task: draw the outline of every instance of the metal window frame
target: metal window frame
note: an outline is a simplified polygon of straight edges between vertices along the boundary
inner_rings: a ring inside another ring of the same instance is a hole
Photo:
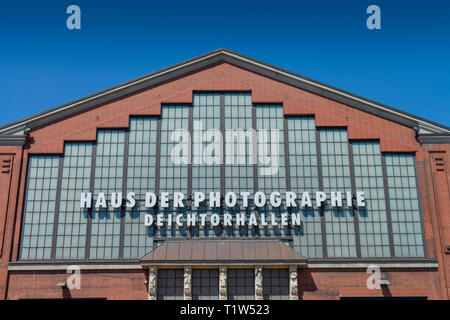
[[[391,218],[390,201],[389,192],[389,188],[387,180],[387,174],[386,155],[411,155],[413,158],[413,163],[417,194],[418,203],[419,207],[420,219],[421,231],[424,254],[424,257],[397,257],[403,259],[429,259],[428,244],[426,238],[424,224],[424,218],[423,205],[421,191],[419,183],[417,156],[416,152],[382,152],[383,170],[383,175],[386,171],[386,179],[385,188],[386,188],[385,192],[387,192],[386,203],[387,207],[389,204],[389,218]],[[392,224],[392,219],[387,227],[390,227],[390,236],[392,236],[392,243],[391,241],[392,249],[392,258],[395,259],[395,248],[393,239]]]
[[[220,176],[221,174],[220,183],[220,190],[221,194],[220,205],[220,215],[223,219],[224,213],[224,208],[225,204],[224,200],[225,188],[225,159],[226,155],[225,140],[225,94],[221,92],[220,97],[220,129],[222,137],[222,149],[220,169]],[[224,225],[221,222],[218,227],[220,228],[220,237],[224,238],[226,237],[226,233]]]
[[[154,188],[154,192],[159,198],[160,180],[160,166],[161,144],[161,115],[130,115],[130,122],[132,118],[133,119],[152,119],[156,120],[156,130],[150,129],[149,128],[149,132],[156,133],[156,140],[154,143],[156,148],[154,157],[155,158],[154,173],[154,179],[155,183]],[[126,153],[127,151],[126,162],[124,159],[124,165],[126,172],[124,175],[124,181],[127,176],[129,167],[128,168],[129,152],[129,143],[130,126],[127,131],[128,131],[128,143]],[[156,244],[155,236],[157,233],[156,227],[152,226],[153,230],[152,239],[152,248],[155,248]],[[167,104],[170,106],[174,105],[178,105],[178,103],[171,104]],[[127,188],[127,184],[125,183],[125,191]],[[157,203],[154,208],[157,209],[158,203]],[[133,258],[129,259],[122,259],[125,260],[133,260]],[[123,250],[125,250],[125,246],[123,246]],[[163,103],[162,107],[166,106]],[[125,232],[123,236],[125,239]],[[185,103],[181,105],[186,105]],[[126,215],[126,209],[125,212]]]
[[[291,191],[291,184],[290,165],[290,155],[289,146],[288,135],[288,131],[287,124],[288,126],[287,118],[284,114],[283,117],[283,127],[284,135],[283,139],[284,145],[285,168],[286,184],[286,191]],[[292,209],[286,207],[286,212],[288,213],[288,217],[292,217],[291,216]],[[289,228],[289,233],[292,237],[293,235],[292,228]],[[294,241],[290,242],[290,246],[293,247],[293,242]]]
[[[123,199],[126,198],[127,187],[128,167],[129,142],[129,129],[125,131],[123,163],[122,189],[122,195]],[[123,259],[124,249],[125,225],[126,205],[126,201],[122,200],[121,213],[120,229],[119,250],[119,259]]]
[[[57,185],[56,187],[55,208],[53,226],[52,244],[51,253],[51,260],[55,260],[56,253],[57,235],[58,226],[60,209],[61,196],[62,174],[63,169],[64,155],[60,155],[59,157]]]
[[[253,190],[255,194],[258,190],[258,161],[255,161],[257,162],[253,164]],[[252,129],[256,131],[256,107],[254,103],[252,102],[251,110],[252,112]],[[255,238],[260,238],[261,236],[260,232],[259,225],[255,225],[257,226],[254,226],[255,232]],[[255,143],[253,149],[254,154],[255,154],[257,159],[258,159],[257,152],[258,148],[257,143]],[[258,219],[259,219],[259,212],[256,207],[254,207],[252,212],[253,212]]]
[[[418,198],[420,214],[421,219],[420,219],[422,235],[422,240],[424,251],[424,258],[428,258],[428,245],[426,239],[425,233],[424,218],[424,212],[423,207],[421,190],[420,185],[419,176],[417,158],[417,156],[414,152],[413,157],[414,166],[415,174],[416,186]]]
[[[350,157],[350,140],[348,137],[348,128],[345,126],[316,126],[316,138],[318,151],[317,151],[320,163],[320,166],[319,173],[320,171],[319,189],[323,191],[324,188],[323,183],[322,165],[321,158],[321,151],[320,147],[321,145],[320,134],[320,130],[345,130],[347,137],[347,142],[342,142],[343,146],[347,145],[349,149],[348,151],[349,163],[350,178],[352,193],[352,198],[354,195],[353,189],[354,177],[354,173],[352,179],[352,172],[354,172],[353,159],[353,153]],[[356,259],[362,259],[358,254],[358,249],[360,253],[359,238],[359,228],[358,231],[358,236],[356,233],[355,218],[352,222],[354,224],[355,235],[355,239],[356,257],[329,257],[327,251],[327,255],[325,258],[325,253],[323,260],[340,260],[342,261]],[[325,211],[323,214],[324,226],[325,230],[321,235],[326,237],[326,228]],[[350,220],[344,222],[347,223],[351,222]],[[324,210],[323,205],[320,210]],[[353,216],[356,216],[355,212]],[[341,235],[343,233],[338,233]],[[327,246],[326,241],[325,244]]]
[[[349,162],[350,172],[352,195],[352,202],[354,197],[356,197],[356,186],[354,166],[353,145],[351,140],[349,138],[348,140],[348,144]],[[361,258],[361,246],[360,242],[359,221],[359,211],[357,206],[353,205],[353,202],[352,204],[352,208],[354,216],[354,222],[355,240],[355,244],[356,248],[357,258]]]
[[[192,215],[192,207],[193,199],[192,195],[193,165],[192,161],[193,149],[193,145],[192,141],[193,137],[193,124],[194,120],[193,118],[194,98],[196,94],[205,95],[210,94],[219,95],[219,113],[220,131],[223,137],[224,135],[224,93],[232,93],[237,91],[217,90],[210,91],[208,90],[192,90],[192,104],[183,104],[190,106],[189,123],[189,129],[191,137],[191,159],[188,170],[188,176],[190,172],[189,182],[190,186],[189,195],[191,198],[190,210],[186,210],[186,214],[191,213]],[[222,163],[220,166],[220,189],[224,188],[225,183],[224,166],[225,153],[223,149],[222,157]],[[201,236],[201,228],[202,227],[198,226],[198,235],[194,237],[191,233],[191,227],[187,225],[186,229],[186,233],[189,239],[194,238],[205,238]],[[222,236],[226,234],[224,229],[220,223],[221,231],[220,235]],[[219,209],[221,214],[223,215],[223,205],[221,200],[220,208]],[[213,229],[211,225],[211,231],[213,231],[214,227]],[[223,148],[225,144],[223,142]]]
[[[263,279],[262,283],[263,291],[263,299],[266,300],[273,300],[269,298],[274,295],[271,289],[276,287],[279,288],[283,290],[287,290],[287,292],[282,292],[287,294],[281,294],[280,292],[280,296],[285,298],[279,299],[282,300],[289,300],[289,285],[287,286],[282,286],[280,285],[281,281],[282,278],[287,279],[288,284],[289,282],[289,277],[290,277],[288,268],[263,268]],[[280,280],[276,282],[275,286],[272,285],[273,279],[275,279]],[[264,292],[264,287],[269,288],[270,288],[270,292]],[[266,281],[269,281],[266,279],[270,279],[270,285],[265,285]],[[278,276],[274,276],[274,271],[278,271]],[[286,272],[285,276],[280,275],[280,272]],[[267,276],[267,273],[269,273],[269,276]]]
[[[95,183],[95,175],[97,154],[98,142],[98,131],[111,132],[115,131],[125,133],[124,146],[124,156],[125,158],[125,151],[128,149],[128,145],[125,145],[129,129],[120,128],[112,127],[106,128],[98,128],[97,131],[96,140],[93,144],[92,156],[91,163],[90,191],[94,197]],[[88,220],[87,230],[86,245],[86,255],[85,259],[90,261],[90,254],[92,234],[92,215],[93,205],[91,205],[88,214],[89,219]],[[123,193],[123,187],[125,184],[125,191],[126,189],[126,174],[129,166],[125,166],[125,159],[124,159],[123,174],[125,173],[125,176],[122,177],[122,184],[121,189]],[[119,235],[119,258],[120,260],[122,250],[121,249],[121,244],[122,232],[120,232]],[[122,223],[123,219],[122,208],[121,209],[121,217],[119,222],[120,230],[122,231]],[[112,144],[111,141],[107,143]],[[89,242],[89,246],[87,245]]]
[[[257,131],[256,120],[257,122],[256,109],[259,108],[277,108],[281,107],[282,109],[283,131],[283,148],[286,142],[287,136],[285,133],[285,120],[286,116],[284,113],[284,107],[282,102],[259,102],[257,103],[252,103],[252,111],[253,129]],[[289,230],[289,235],[284,235],[282,230],[279,226],[279,236],[275,235],[275,228],[272,228],[273,234],[272,236],[266,236],[262,237],[260,232],[258,238],[283,239],[289,239],[288,243],[290,247],[293,247],[292,234],[292,230]],[[285,184],[286,191],[289,191],[287,185],[288,177],[286,169],[286,164],[289,160],[286,156],[286,148],[284,151]],[[254,181],[254,192],[260,191],[258,187],[258,168],[256,165],[256,171],[254,171],[254,176],[257,178]],[[266,210],[267,202],[266,206],[262,208],[258,208],[255,206],[254,210],[256,215],[259,219],[259,210]],[[279,207],[278,210],[281,210],[282,207]],[[286,213],[289,212],[286,207]],[[264,191],[265,187],[261,187]],[[259,225],[258,227],[258,233],[259,231]],[[267,129],[266,127],[262,129]]]
[[[286,184],[287,190],[292,191],[291,181],[290,160],[290,150],[289,146],[290,142],[297,143],[296,141],[289,141],[289,137],[288,132],[289,130],[288,125],[289,119],[301,119],[299,120],[305,119],[312,118],[314,122],[314,129],[313,129],[315,137],[316,154],[307,156],[312,158],[316,155],[318,174],[317,178],[319,189],[323,190],[322,171],[320,148],[320,134],[315,124],[315,114],[303,114],[301,115],[284,115],[284,136],[285,154],[286,158],[285,160],[286,180],[287,178]],[[327,256],[326,237],[326,231],[324,215],[324,209],[325,208],[321,207],[317,210],[319,215],[320,220],[321,236],[321,244],[314,247],[318,248],[322,247],[322,253],[323,259]],[[291,228],[291,239],[294,239],[294,234]],[[288,212],[292,212],[292,210],[288,208]],[[307,131],[302,128],[300,131]],[[292,240],[292,242],[292,248],[294,245]],[[299,213],[301,211],[299,207]]]
[[[156,283],[157,289],[157,300],[183,300],[184,297],[183,292],[184,287],[183,283],[184,279],[184,270],[182,269],[160,269],[162,270],[158,270],[157,285]],[[167,280],[170,279],[166,274],[170,271],[174,271],[175,273],[175,277],[173,278],[175,283],[174,287],[175,289],[175,294],[177,290],[181,290],[181,295],[176,295],[176,294],[172,296],[167,295],[167,290],[165,295],[160,294],[162,288],[166,289],[170,286],[167,284]],[[181,299],[164,299],[164,297],[177,297]],[[176,285],[177,281],[175,280],[181,280],[181,284],[180,286]],[[181,272],[181,275],[176,274]],[[167,273],[163,276],[161,275],[165,273]],[[180,279],[176,278],[180,277]]]
[[[193,146],[192,140],[193,138],[193,109],[194,97],[192,97],[192,102],[193,103],[188,106],[188,128],[191,139],[190,148],[190,153],[189,158],[190,160],[188,166],[188,195],[190,202],[189,201],[189,206],[187,210],[187,212],[192,212],[192,205],[193,201],[192,196],[192,184],[193,168],[192,164]],[[191,229],[187,227],[186,234],[188,239],[192,239]]]
[[[323,176],[321,156],[321,144],[320,133],[319,129],[315,124],[316,143],[317,165],[318,169],[319,189],[323,191]],[[325,211],[323,206],[321,206],[319,212],[321,220],[322,240],[323,259],[327,259],[328,258],[327,241],[326,226],[325,215]]]
[[[220,274],[219,269],[214,268],[212,269],[194,269],[192,270],[191,279],[191,284],[192,300],[214,300],[210,298],[212,297],[216,297],[217,296],[217,301],[219,298],[219,286],[220,285],[214,286],[210,285],[212,284],[212,280],[216,280],[215,274],[212,277],[212,273],[218,273],[217,274],[217,279],[218,285],[220,281]],[[205,286],[201,284],[198,288],[194,283],[194,280],[196,276],[196,274],[200,273],[200,279],[203,280],[206,278],[202,277],[201,278],[201,273],[207,271],[208,273],[208,284]],[[207,294],[208,299],[200,299],[198,298],[202,295],[198,293],[198,296],[194,294],[194,290],[200,289],[205,287],[208,288],[208,296]],[[211,289],[215,290],[217,291],[217,295],[213,295],[211,293]]]
[[[23,233],[24,228],[25,218],[27,206],[28,193],[29,189],[29,184],[30,176],[29,178],[31,162],[31,158],[28,154],[27,159],[27,161],[25,177],[25,182],[24,201],[21,219],[21,225],[19,238],[20,240],[19,247],[17,253],[17,260],[21,262],[22,255],[23,243],[24,231]]]
[[[155,158],[156,156],[155,163],[155,193],[159,198],[160,180],[160,166],[161,144],[161,115],[157,117],[157,130],[156,147]],[[155,239],[155,235],[157,234],[156,226],[154,225],[152,226],[153,230],[153,241],[152,248],[154,249],[157,245],[157,243]],[[157,204],[155,206],[155,210],[157,210],[159,206],[158,202],[157,200]]]
[[[394,242],[393,238],[392,221],[391,215],[390,198],[388,186],[387,171],[385,153],[381,153],[382,167],[383,180],[383,184],[384,190],[386,211],[389,237],[389,243],[391,258],[395,258]]]
[[[92,224],[92,206],[91,204],[91,208],[88,209],[88,217],[86,233],[85,259],[89,261],[90,255],[91,238]],[[96,163],[97,145],[97,141],[94,142],[92,146],[91,159],[91,166],[90,185],[90,189],[89,191],[92,195],[94,192],[94,183],[95,177]]]
[[[43,259],[22,259],[23,241],[24,233],[23,231],[25,222],[28,196],[29,188],[29,183],[30,177],[29,177],[31,166],[31,160],[33,157],[37,157],[41,156],[46,157],[52,157],[63,156],[60,154],[55,154],[35,153],[37,154],[27,155],[27,162],[25,178],[26,179],[25,184],[24,195],[24,202],[22,210],[21,223],[20,233],[19,237],[20,241],[18,246],[17,257],[17,261],[38,261]],[[52,230],[52,243],[50,249],[51,250],[50,259],[44,261],[49,261],[53,260],[52,255],[53,246],[55,240],[53,236],[54,234],[54,230]],[[59,170],[60,168],[60,163],[58,163],[58,167],[57,186],[60,182],[60,174]],[[56,196],[55,198],[55,210],[56,208]]]
[[[232,296],[230,288],[234,288],[243,287],[247,290],[249,287],[251,290],[251,294],[245,294],[244,296],[252,297],[249,299],[254,299],[255,297],[255,273],[254,269],[242,269],[236,268],[238,269],[229,269],[225,272],[227,272],[227,298],[228,300],[237,301],[237,299],[230,299]],[[244,271],[244,273],[250,273],[251,275],[251,285],[247,286],[246,282],[242,285],[237,284],[236,286],[232,285],[230,285],[230,279],[235,278],[237,283],[238,279],[239,279],[243,278],[237,276],[239,271]],[[234,272],[235,276],[230,274],[233,274]]]

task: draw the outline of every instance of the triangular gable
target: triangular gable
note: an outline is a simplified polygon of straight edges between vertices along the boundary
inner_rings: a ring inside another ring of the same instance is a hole
[[[289,85],[344,104],[415,129],[420,134],[433,136],[434,141],[445,139],[450,139],[450,128],[390,107],[304,77],[231,51],[226,49],[219,49],[214,51],[130,81],[49,110],[10,124],[0,127],[0,142],[9,140],[10,135],[23,135],[27,131],[79,113],[94,107],[180,77],[200,70],[212,65],[225,62]]]

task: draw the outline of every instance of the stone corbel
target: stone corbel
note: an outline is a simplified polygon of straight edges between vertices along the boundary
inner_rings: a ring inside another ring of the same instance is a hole
[[[157,268],[156,266],[152,266],[150,267],[149,268],[148,287],[148,299],[151,300],[156,300],[157,298]]]
[[[191,279],[192,277],[192,270],[190,266],[185,266],[184,269],[184,291],[183,289],[184,295],[184,300],[192,300],[192,283]]]
[[[227,269],[225,266],[221,266],[219,269],[219,300],[227,300]]]
[[[299,299],[298,294],[298,277],[297,266],[290,266],[289,271],[289,294],[290,300],[297,300]]]
[[[255,300],[263,300],[263,283],[262,266],[256,266],[255,269]]]

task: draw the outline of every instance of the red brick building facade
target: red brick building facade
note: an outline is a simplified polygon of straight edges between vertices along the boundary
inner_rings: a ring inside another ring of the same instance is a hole
[[[49,244],[50,258],[30,259],[21,258],[24,236],[25,206],[31,156],[63,156],[66,143],[77,142],[97,143],[99,129],[129,130],[131,117],[159,117],[164,105],[192,105],[195,92],[245,92],[250,94],[252,105],[280,104],[285,117],[309,116],[314,118],[316,129],[341,128],[346,131],[349,141],[376,141],[382,154],[392,153],[411,154],[415,156],[424,238],[424,257],[362,257],[359,252],[356,257],[311,257],[299,250],[305,261],[286,260],[295,267],[297,299],[338,299],[344,297],[425,297],[429,299],[448,299],[450,294],[450,168],[449,164],[450,142],[450,128],[420,118],[288,72],[230,51],[222,49],[95,94],[0,128],[1,193],[0,197],[0,298],[6,299],[51,298],[70,298],[148,299],[151,294],[151,262],[143,263],[143,259],[124,259],[121,253],[119,259],[57,259],[56,244]],[[56,285],[68,278],[67,265],[79,265],[81,269],[81,290]],[[366,283],[369,276],[366,268],[370,265],[379,265],[383,279],[390,283],[378,289],[368,289]],[[153,263],[159,268],[183,269],[203,265],[202,261],[186,261],[178,264],[178,257],[173,261],[163,260]],[[281,267],[270,257],[264,262],[243,260],[226,266],[231,270],[233,265],[253,268],[261,265],[276,269]],[[52,221],[48,233],[58,235],[57,223]],[[219,267],[226,263],[209,261],[208,268]]]

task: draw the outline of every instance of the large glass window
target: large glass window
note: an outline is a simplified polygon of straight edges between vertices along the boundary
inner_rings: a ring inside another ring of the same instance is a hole
[[[184,300],[184,269],[175,269],[165,270],[163,269],[158,271],[157,284],[157,300]]]
[[[200,270],[192,270],[192,300],[218,300],[219,290],[219,271],[216,269],[208,269]]]
[[[233,226],[226,228],[227,236],[233,237],[246,236],[251,236],[255,234],[255,229],[247,226],[236,226],[236,215],[240,214],[244,214],[247,220],[252,210],[253,201],[251,196],[249,199],[249,207],[244,209],[240,192],[248,192],[253,195],[254,187],[254,164],[251,163],[249,156],[254,153],[252,140],[254,139],[253,132],[252,108],[251,95],[248,93],[226,93],[224,97],[225,130],[228,130],[228,135],[224,135],[227,143],[225,150],[225,192],[234,192],[239,198],[235,207],[231,208],[226,207],[226,212],[232,215]],[[232,136],[234,140],[230,140]]]
[[[353,155],[354,159],[355,185],[357,190],[365,190],[366,206],[358,208],[358,217],[361,252],[362,257],[390,257],[389,235],[384,188],[382,166],[382,162],[379,142],[352,142]]]
[[[173,192],[181,192],[188,198],[188,173],[189,168],[188,164],[174,164],[172,160],[172,150],[177,142],[173,141],[171,135],[176,130],[189,130],[189,106],[163,106],[162,111],[161,127],[160,162],[160,175],[159,188],[161,192],[170,192],[169,208],[159,208],[167,222],[167,216],[172,215],[172,221],[175,221],[175,216],[179,214],[187,215],[188,199],[183,199],[184,208],[174,208],[173,203]],[[163,238],[180,237],[187,237],[187,230],[185,224],[181,227],[173,224],[164,228],[159,228],[157,232],[158,236]],[[179,156],[185,156],[183,153]]]
[[[276,208],[271,206],[269,200],[264,208],[258,209],[260,215],[264,214],[267,221],[271,221],[273,213],[275,221],[279,224],[274,226],[270,223],[260,230],[261,235],[282,237],[291,235],[288,226],[281,226],[281,214],[287,213],[285,205],[286,179],[285,160],[284,137],[284,124],[283,107],[280,105],[255,105],[256,119],[256,128],[260,138],[262,130],[265,130],[265,143],[261,144],[261,138],[258,142],[259,155],[258,168],[258,191],[263,191],[266,195],[267,199],[273,191],[279,191],[283,199],[281,207]],[[263,158],[265,163],[261,163]]]
[[[93,143],[66,143],[64,150],[64,157],[61,181],[61,190],[56,243],[56,248],[55,259],[85,259],[86,238],[89,208],[80,208],[80,193],[90,191],[90,185],[92,154]]]
[[[122,213],[121,208],[113,209],[110,204],[111,199],[110,196],[112,192],[122,192],[123,186],[123,171],[125,140],[125,131],[111,130],[99,130],[97,137],[96,160],[95,164],[94,193],[96,195],[100,192],[106,193],[108,206],[106,209],[98,208],[92,209],[92,220],[90,250],[90,259],[118,259],[120,254],[119,248],[120,248],[121,221]]]
[[[289,300],[289,275],[287,269],[263,269],[263,296],[264,300]]]
[[[124,223],[124,241],[123,256],[125,259],[138,258],[142,257],[152,248],[153,242],[153,227],[146,227],[143,222],[144,216],[148,211],[145,207],[145,193],[153,190],[155,185],[157,138],[157,118],[131,118],[130,123],[129,138],[127,180],[127,192],[135,192],[136,207],[132,208],[127,208]]]
[[[344,192],[352,190],[351,179],[349,156],[349,147],[346,129],[320,129],[321,158],[323,179],[323,191],[329,195],[331,191],[339,191]],[[327,201],[324,212],[326,224],[326,231],[327,249],[328,257],[342,258],[345,257],[357,257],[355,230],[354,225],[354,215],[353,208],[345,206],[341,207],[331,207],[330,201]]]
[[[319,181],[316,139],[316,130],[314,117],[287,117],[290,176],[291,190],[298,192],[309,192],[313,202],[315,199],[315,193],[319,188]],[[298,251],[306,257],[315,258],[323,257],[322,234],[322,230],[321,221],[323,216],[318,208],[314,207],[300,207],[300,201],[297,201],[297,208],[292,208],[291,212],[295,213],[300,212],[302,219],[302,224],[298,227],[294,229],[293,243],[294,249]],[[300,193],[297,197],[301,197]]]
[[[254,277],[255,269],[229,269],[227,273],[227,290],[228,300],[253,300],[255,297],[255,275]]]
[[[212,148],[212,143],[216,142],[221,146],[220,141],[216,141],[214,137],[208,137],[204,130],[213,129],[221,130],[221,101],[220,103],[221,95],[217,93],[196,93],[193,98],[193,130],[192,139],[193,143],[192,154],[193,158],[192,165],[192,195],[196,192],[204,192],[207,200],[209,200],[209,192],[221,192],[221,164],[222,160],[208,164],[207,159],[203,156],[206,154],[212,157],[218,156],[219,158],[223,156],[221,148]],[[192,207],[192,212],[198,215],[202,214],[206,214],[206,222],[205,226],[198,225],[190,230],[192,236],[216,237],[222,235],[222,226],[213,226],[209,223],[211,214],[216,214],[221,215],[221,208],[209,208],[205,200],[199,208]],[[211,146],[211,152],[207,152],[207,146]]]
[[[25,203],[22,237],[21,259],[26,260],[35,260],[50,259],[53,241],[53,231],[56,196],[59,162],[60,156],[31,156],[29,160],[28,185],[27,193]]]
[[[422,221],[416,177],[414,158],[414,154],[386,154],[385,158],[390,201],[394,248],[396,257],[425,257],[422,225]]]

